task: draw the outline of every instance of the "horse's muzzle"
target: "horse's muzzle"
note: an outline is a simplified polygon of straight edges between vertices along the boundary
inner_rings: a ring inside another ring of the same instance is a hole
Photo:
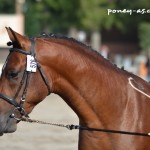
[[[14,119],[9,117],[5,122],[5,120],[1,120],[0,123],[0,136],[1,136],[5,133],[10,133],[15,132],[17,128],[17,123],[15,119],[14,121]]]

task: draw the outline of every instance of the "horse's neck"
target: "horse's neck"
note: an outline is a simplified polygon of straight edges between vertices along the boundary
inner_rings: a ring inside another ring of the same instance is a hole
[[[130,90],[128,87],[128,80],[124,78],[120,77],[123,75],[117,75],[117,70],[116,72],[112,70],[110,65],[106,66],[108,64],[100,64],[101,59],[95,59],[99,56],[93,56],[94,54],[90,57],[88,53],[76,51],[70,47],[62,45],[63,44],[52,43],[53,47],[53,51],[49,46],[49,52],[42,59],[46,64],[47,68],[46,75],[52,83],[52,92],[53,92],[61,96],[75,112],[78,116],[80,121],[80,125],[84,126],[97,128],[118,129],[129,130],[130,126],[123,126],[127,124],[122,121],[128,117],[127,112],[131,105],[125,101],[130,99],[126,97],[127,94],[126,89]],[[89,150],[91,149],[100,150],[99,143],[101,143],[102,149],[113,149],[110,136],[108,134],[95,132],[84,131],[80,131],[79,138],[79,150],[85,149]],[[121,108],[124,104],[125,108]],[[98,144],[92,144],[96,142]]]
[[[94,73],[90,72],[89,71],[90,60],[90,56],[86,61],[84,54],[84,52],[79,52],[80,50],[75,51],[77,50],[72,49],[70,45],[65,46],[65,45],[56,42],[52,42],[50,45],[54,46],[52,48],[51,46],[47,48],[45,47],[45,51],[47,49],[47,54],[40,58],[41,60],[41,64],[45,64],[43,65],[48,68],[45,71],[45,73],[51,83],[52,87],[52,92],[57,94],[61,96],[69,105],[76,113],[82,121],[87,123],[95,120],[95,122],[97,117],[96,115],[93,111],[87,100],[88,96],[87,97],[88,90],[90,91],[89,85],[86,85],[90,79],[91,81],[90,76]],[[42,55],[43,55],[42,49],[41,51]],[[40,52],[37,53],[40,54]]]
[[[107,77],[105,77],[107,73],[107,66],[105,69],[105,64],[100,65],[97,61],[101,61],[98,55],[97,55],[93,53],[88,50],[82,50],[82,47],[78,47],[76,46],[77,51],[69,45],[65,46],[64,44],[55,42],[55,43],[50,44],[53,45],[53,50],[50,46],[49,51],[49,56],[47,56],[48,60],[47,64],[50,69],[51,67],[49,79],[50,77],[53,81],[52,82],[52,91],[57,94],[61,96],[77,114],[82,124],[89,126],[95,127],[102,126],[99,115],[100,113],[100,109],[104,110],[105,112],[104,108],[103,103],[108,103],[110,104],[112,102],[108,102],[109,98],[106,98],[105,100],[103,91],[107,92],[108,88],[104,87],[103,86],[104,81],[108,83],[108,79],[104,79]],[[102,94],[102,99],[101,97]]]

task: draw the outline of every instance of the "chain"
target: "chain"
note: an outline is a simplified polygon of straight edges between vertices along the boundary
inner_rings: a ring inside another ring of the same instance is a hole
[[[23,116],[20,120],[26,122],[31,123],[35,123],[49,125],[54,126],[63,127],[69,129],[70,130],[79,128],[77,127],[79,126],[69,125],[59,124],[46,122],[33,119]]]

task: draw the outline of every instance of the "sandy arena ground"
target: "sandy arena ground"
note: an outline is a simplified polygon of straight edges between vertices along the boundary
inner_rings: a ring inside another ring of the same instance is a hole
[[[3,135],[0,139],[0,150],[77,150],[78,148],[78,130],[73,130],[71,131],[65,128],[55,127],[46,125],[32,124],[22,122],[18,124],[18,128],[16,132],[15,133],[7,134]],[[50,122],[58,123],[71,124],[78,124],[78,119],[76,115],[62,99],[56,95],[52,94],[37,106],[35,108],[31,114],[30,117],[32,118]]]

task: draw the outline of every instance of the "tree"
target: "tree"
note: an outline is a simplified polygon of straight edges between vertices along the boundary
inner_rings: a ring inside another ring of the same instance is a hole
[[[10,14],[15,13],[15,7],[14,3],[15,5],[15,0],[0,0],[0,13],[6,14]]]
[[[140,45],[142,49],[143,50],[150,51],[150,23],[144,22],[140,24],[139,27],[139,33]]]
[[[27,8],[27,12],[25,13],[26,19],[26,24],[27,28],[26,29],[26,33],[30,34],[35,32],[38,28],[39,31],[44,31],[49,32],[47,31],[56,32],[60,32],[64,33],[67,32],[69,27],[72,26],[77,26],[78,24],[77,14],[77,10],[79,6],[79,0],[74,1],[74,0],[51,0],[47,0],[35,1],[37,0],[31,1],[27,0],[26,2]],[[34,26],[32,27],[31,28],[31,23]],[[33,27],[35,26],[36,28]]]
[[[112,16],[108,16],[107,11],[108,8],[114,8],[114,3],[109,2],[109,1],[104,0],[98,1],[100,0],[90,0],[86,1],[84,0],[80,0],[80,9],[78,13],[79,13],[80,21],[82,27],[88,30],[99,30],[103,27],[107,28],[108,30],[113,24],[115,19],[113,15]]]
[[[137,37],[137,35],[138,27],[140,23],[144,21],[144,22],[149,20],[150,22],[150,18],[148,13],[142,14],[141,13],[142,9],[146,9],[146,10],[150,8],[150,5],[149,0],[133,0],[132,2],[129,0],[128,1],[124,0],[116,0],[115,8],[117,9],[121,9],[122,10],[126,8],[126,9],[131,10],[136,10],[136,12],[132,12],[131,16],[129,13],[123,13],[125,14],[120,13],[115,15],[117,24],[116,23],[117,28],[121,31],[125,33],[129,33],[136,34]]]
[[[100,32],[102,28],[110,29],[114,23],[115,21],[115,17],[112,15],[108,16],[107,11],[108,8],[114,8],[114,3],[104,0],[84,0],[80,0],[80,8],[78,14],[79,14],[79,18],[81,26],[84,29],[91,35],[91,44],[94,49],[99,50],[99,49],[101,45],[101,36]]]

